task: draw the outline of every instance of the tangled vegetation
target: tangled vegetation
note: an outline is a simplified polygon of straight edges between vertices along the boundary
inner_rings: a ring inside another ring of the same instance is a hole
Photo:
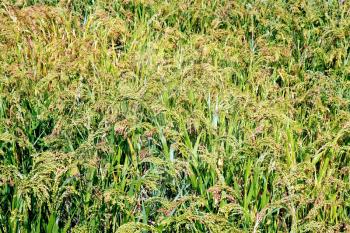
[[[2,0],[0,4],[0,232],[61,232],[339,232],[350,231],[350,1],[322,0],[236,0],[158,0],[22,0]]]

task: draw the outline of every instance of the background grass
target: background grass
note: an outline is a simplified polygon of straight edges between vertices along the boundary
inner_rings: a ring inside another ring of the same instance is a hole
[[[51,1],[29,0],[19,1],[3,0],[0,6],[0,232],[293,232],[347,232],[350,225],[350,1],[320,0],[275,1],[183,0],[172,1],[130,0],[119,1],[99,0],[81,0]]]

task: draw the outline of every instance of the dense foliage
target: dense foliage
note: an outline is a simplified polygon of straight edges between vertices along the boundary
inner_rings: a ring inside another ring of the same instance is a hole
[[[322,0],[255,0],[179,0],[173,1],[143,0],[65,0],[26,0],[20,1],[2,0],[0,4],[0,232],[237,232],[344,232],[350,230],[350,1]]]

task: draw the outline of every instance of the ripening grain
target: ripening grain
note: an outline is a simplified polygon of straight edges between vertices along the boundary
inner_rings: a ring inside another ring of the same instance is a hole
[[[4,0],[0,3],[0,231],[4,233],[122,232],[350,232],[350,1],[220,0],[176,0],[172,1],[150,0],[24,0],[20,1]]]

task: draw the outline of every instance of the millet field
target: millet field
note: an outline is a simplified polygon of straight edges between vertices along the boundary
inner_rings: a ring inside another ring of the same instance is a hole
[[[237,232],[350,232],[350,0],[56,0],[0,0],[0,233],[53,233],[104,232],[108,233]]]

